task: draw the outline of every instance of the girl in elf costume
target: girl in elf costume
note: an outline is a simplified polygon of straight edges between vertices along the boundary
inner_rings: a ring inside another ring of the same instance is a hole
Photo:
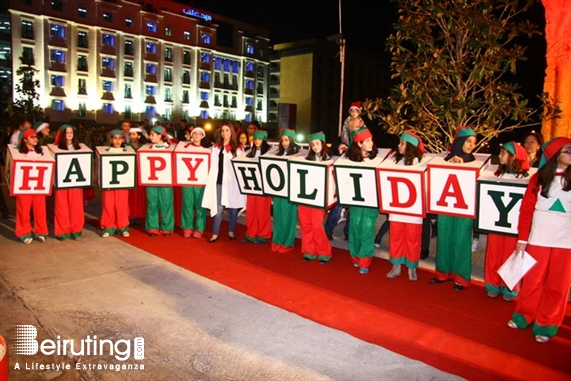
[[[46,212],[46,195],[20,195],[16,196],[16,216],[15,233],[21,243],[30,244],[34,238],[41,242],[45,242],[48,235],[48,230]],[[43,152],[41,147],[38,143],[38,137],[35,130],[31,128],[21,130],[18,149],[20,153],[31,159],[43,156]],[[33,212],[34,228],[32,232],[31,220],[30,216]]]
[[[144,219],[146,215],[146,209],[147,205],[146,196],[146,191],[145,187],[139,186],[137,183],[134,188],[129,190],[129,224],[136,227],[140,225],[139,219]],[[144,145],[146,141],[143,135],[143,130],[138,127],[132,127],[129,131],[129,142],[125,144],[136,151]]]
[[[537,262],[523,278],[520,294],[512,318],[508,323],[508,327],[525,329],[532,324],[532,332],[537,342],[545,343],[557,334],[565,316],[571,282],[571,218],[571,139],[564,137],[555,137],[542,146],[542,154],[537,172],[530,180],[520,210],[518,229],[518,241],[514,251],[518,253],[528,252]]]
[[[487,244],[485,256],[484,279],[487,296],[491,298],[497,298],[500,293],[506,302],[511,302],[517,296],[519,289],[519,284],[511,291],[502,280],[497,271],[513,252],[513,248],[517,243],[517,237],[499,234],[489,233],[487,236]],[[528,170],[530,169],[529,160],[525,148],[512,141],[503,144],[499,156],[500,164],[497,170],[494,174],[498,177],[505,178],[524,178],[528,177]]]
[[[418,281],[416,270],[419,265],[423,217],[408,216],[397,214],[389,214],[390,227],[389,232],[389,260],[393,265],[391,271],[385,277],[392,279],[401,275],[401,267],[404,263],[408,269],[408,277],[410,281]],[[422,161],[425,150],[422,142],[418,136],[411,132],[406,131],[401,134],[398,149],[395,155],[395,163],[406,166],[417,165]]]
[[[206,221],[206,209],[202,207],[202,203],[204,194],[204,187],[200,186],[182,186],[182,193],[181,226],[183,230],[183,237],[187,238],[192,237],[197,238],[201,238],[205,229]],[[190,128],[190,143],[185,143],[184,147],[202,147],[202,140],[206,135],[204,130],[200,127]]]
[[[158,235],[169,236],[174,230],[173,195],[173,188],[170,186],[146,186],[147,209],[146,216],[146,231],[152,237]],[[167,131],[161,126],[154,126],[150,132],[150,136],[151,148],[155,150],[163,150],[169,147]]]
[[[240,192],[238,183],[232,167],[231,159],[243,153],[243,151],[238,144],[232,122],[227,121],[222,121],[218,140],[212,148],[211,155],[211,167],[209,172],[202,206],[210,210],[211,215],[214,217],[212,231],[212,236],[208,242],[215,243],[219,237],[220,228],[223,217],[222,213],[227,207],[229,214],[229,230],[228,235],[230,240],[236,240],[235,231],[239,210],[245,206],[245,197]]]
[[[351,206],[351,223],[349,227],[349,250],[351,255],[353,266],[358,267],[361,274],[368,274],[375,248],[374,244],[375,234],[375,224],[378,214],[378,209],[358,206]],[[351,132],[351,143],[345,154],[348,159],[355,162],[361,162],[373,160],[377,155],[377,148],[373,140],[370,130],[364,126]]]
[[[287,198],[279,197],[273,197],[273,233],[271,247],[274,252],[286,253],[294,250],[294,246],[298,211],[297,205],[290,202]],[[276,153],[277,156],[290,156],[299,153],[299,147],[295,142],[295,131],[288,129],[282,129],[278,149]]]
[[[246,235],[241,243],[249,243],[264,244],[270,241],[271,235],[271,198],[267,196],[247,195],[246,202]],[[267,131],[261,130],[255,130],[252,147],[246,156],[250,158],[254,158],[263,155],[269,151],[270,147],[267,142]]]
[[[84,192],[83,188],[72,188],[68,189],[55,189],[55,219],[54,230],[56,238],[61,241],[71,237],[74,241],[81,236],[85,221],[84,210]],[[63,124],[58,131],[54,144],[60,149],[65,150],[80,150],[80,145],[78,139],[75,133],[76,128],[68,124]]]
[[[438,284],[448,281],[454,281],[454,290],[461,291],[470,284],[471,280],[472,260],[472,232],[474,221],[472,218],[460,217],[443,215],[439,215],[438,220],[438,231],[437,252],[435,260],[436,268],[436,276],[429,282]],[[475,157],[472,153],[476,145],[476,133],[470,128],[466,127],[462,127],[457,130],[457,135],[445,160],[452,163],[456,163],[460,164],[474,161]]]
[[[116,232],[123,237],[129,237],[129,189],[114,189],[110,190],[101,190],[102,206],[101,226],[102,232],[102,237],[107,238],[111,236]],[[109,135],[111,140],[111,147],[106,150],[109,152],[121,152],[125,151],[124,144],[124,136],[122,130],[112,130]]]
[[[301,231],[301,235],[303,258],[304,261],[308,261],[318,259],[320,264],[324,264],[328,263],[331,257],[331,244],[325,233],[323,223],[326,210],[319,208],[303,205],[298,205],[298,214]],[[322,131],[309,135],[309,152],[305,160],[320,162],[330,160],[331,156],[328,151],[325,140],[325,135]]]

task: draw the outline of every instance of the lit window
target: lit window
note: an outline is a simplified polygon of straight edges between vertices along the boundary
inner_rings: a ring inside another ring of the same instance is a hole
[[[88,13],[86,8],[80,7],[78,9],[78,13],[79,17],[83,18],[87,18]]]
[[[103,20],[108,22],[112,22],[112,14],[108,12],[104,12],[103,15]]]
[[[62,11],[63,9],[63,4],[62,0],[52,0],[51,3],[51,7],[53,10]]]
[[[65,109],[65,105],[63,100],[54,99],[52,102],[52,109],[55,111],[64,111]]]
[[[251,44],[247,43],[246,46],[246,53],[250,54],[254,54],[254,46]]]
[[[164,96],[164,100],[167,101],[172,101],[172,89],[170,88],[165,88]],[[167,119],[169,119],[168,117]]]
[[[182,80],[183,84],[189,84],[191,83],[190,76],[190,71],[188,70],[184,70]]]
[[[165,118],[166,120],[170,120],[172,117],[172,109],[170,108],[165,108]]]
[[[146,95],[154,96],[156,91],[156,90],[155,86],[150,85],[146,85]]]
[[[102,87],[104,91],[113,91],[113,83],[112,81],[104,80],[102,82]]]
[[[254,81],[252,80],[247,79],[245,82],[245,85],[247,89],[252,89],[253,91],[254,85]]]
[[[182,118],[186,120],[190,119],[189,118],[189,115],[188,110],[183,110]]]
[[[146,108],[145,115],[149,117],[154,117],[155,115],[155,107],[153,106],[146,106]]]
[[[224,70],[225,72],[229,72],[230,70],[230,60],[226,59],[224,61]]]
[[[55,49],[52,49],[50,53],[50,58],[51,62],[60,63],[65,63],[65,54],[63,51]]]
[[[86,103],[79,103],[78,108],[78,117],[85,117],[87,116]]]
[[[169,61],[169,62],[173,60],[173,51],[171,47],[165,47],[165,58],[164,56],[165,61]]]
[[[124,76],[131,77],[133,77],[133,64],[134,63],[126,61],[128,62],[125,62],[124,71]]]
[[[60,75],[52,75],[51,78],[51,85],[53,86],[57,86],[61,87],[64,86],[64,77]]]
[[[214,60],[214,66],[215,70],[221,70],[222,64],[223,59],[219,57],[215,57]]]
[[[203,119],[208,119],[209,117],[208,111],[206,110],[201,110],[200,113],[200,118]]]
[[[189,91],[187,90],[183,90],[182,104],[183,103],[189,103]]]
[[[114,62],[115,62],[113,58],[107,57],[103,57],[102,60],[102,64],[103,68],[108,69],[114,69],[115,67]]]
[[[126,83],[125,85],[124,92],[124,98],[128,98],[128,99],[132,98],[132,85],[130,83]]]
[[[108,114],[112,114],[114,110],[113,109],[113,104],[109,103],[103,103],[103,112]]]
[[[82,78],[79,78],[78,81],[78,94],[85,95],[87,95],[86,86],[86,79]]]
[[[21,36],[22,38],[33,39],[34,37],[34,32],[33,23],[29,21],[22,21],[21,28]]]
[[[147,42],[146,45],[146,51],[147,53],[156,54],[157,52],[157,45],[155,43]]]
[[[124,53],[128,55],[132,55],[134,54],[133,41],[131,40],[125,40],[124,45]]]
[[[125,21],[125,26],[128,27],[133,27],[133,19],[131,18],[126,18]]]
[[[238,74],[240,69],[240,66],[238,61],[233,60],[232,63],[232,72]]]
[[[147,27],[147,31],[156,33],[157,31],[157,23],[152,21],[147,21],[146,25]]]
[[[204,91],[201,91],[200,93],[200,97],[202,101],[208,101],[209,99],[209,93]]]
[[[172,37],[172,27],[166,27],[165,30],[165,35],[170,37],[171,35]]]
[[[200,74],[201,82],[210,82],[210,74],[207,72],[201,72]]]
[[[147,63],[146,66],[146,74],[152,75],[156,75],[156,71],[157,67],[155,64]]]
[[[252,119],[252,114],[250,113],[246,113],[245,117],[245,121],[247,122],[251,122],[253,118]]]
[[[172,68],[168,67],[164,69],[164,81],[171,82],[172,82]]]
[[[78,47],[87,48],[88,46],[87,32],[79,31],[78,34],[78,44],[77,42]]]
[[[50,36],[55,37],[65,38],[65,27],[61,25],[57,24],[52,24],[50,28]]]
[[[132,118],[131,106],[129,105],[125,105],[124,118],[124,119],[129,120],[133,119]]]
[[[253,98],[251,97],[246,97],[245,99],[246,105],[251,106],[253,103]]]
[[[191,36],[190,32],[186,31],[184,31],[183,34],[184,39],[186,40],[190,40]]]
[[[188,51],[183,51],[183,64],[191,64],[191,59],[190,52]]]
[[[78,55],[78,71],[86,71],[88,70],[87,57],[84,55]]]
[[[201,62],[204,63],[210,63],[210,54],[206,53],[201,53]]]
[[[253,72],[254,70],[254,63],[252,62],[246,62],[245,66],[246,70],[246,71],[250,71]]]
[[[201,37],[202,43],[207,44],[209,45],[211,42],[211,36],[207,34],[202,34]]]
[[[110,34],[103,34],[102,37],[103,45],[105,46],[109,46],[113,47],[114,45],[114,36]]]

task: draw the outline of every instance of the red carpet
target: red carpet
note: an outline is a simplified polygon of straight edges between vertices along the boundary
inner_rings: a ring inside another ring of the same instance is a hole
[[[545,344],[536,343],[530,330],[515,330],[507,327],[514,305],[500,299],[488,299],[482,285],[475,285],[462,292],[454,292],[451,283],[428,284],[433,273],[420,269],[418,282],[409,282],[405,269],[401,277],[390,281],[385,276],[391,266],[387,260],[375,258],[368,275],[360,275],[352,265],[347,251],[334,248],[332,260],[325,266],[314,261],[304,264],[299,248],[300,242],[296,242],[296,251],[286,254],[273,253],[268,245],[241,244],[246,228],[238,224],[237,240],[231,241],[226,237],[227,225],[224,221],[220,240],[213,244],[208,244],[207,237],[183,239],[179,232],[168,237],[149,237],[141,230],[133,230],[130,238],[122,240],[168,261],[260,300],[330,327],[344,331],[358,338],[471,380],[571,380],[571,309],[568,305],[566,318],[557,337]]]

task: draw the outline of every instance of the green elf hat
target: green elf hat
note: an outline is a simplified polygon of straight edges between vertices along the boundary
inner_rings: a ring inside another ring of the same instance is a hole
[[[468,127],[464,126],[465,127],[458,127],[457,130],[455,139],[456,138],[468,137],[472,136],[476,137],[476,134],[474,130]]]
[[[407,131],[406,131],[401,134],[400,139],[409,143],[416,147],[417,147],[424,153],[426,152],[422,140],[415,134],[411,132]]]
[[[43,122],[39,121],[41,122],[36,122],[33,127],[34,130],[38,133],[44,129],[47,128],[49,129],[49,124],[45,122]]]
[[[549,160],[557,154],[566,143],[571,143],[571,139],[564,137],[555,137],[550,140],[542,145],[542,155],[538,167],[540,169],[545,166]]]
[[[281,130],[281,136],[286,136],[293,140],[295,140],[295,131],[291,129],[289,129],[285,128]]]
[[[320,140],[324,142],[326,142],[325,134],[321,131],[320,131],[313,134],[310,134],[308,140],[310,142],[314,140]]]
[[[167,136],[165,127],[160,126],[155,126],[151,128],[151,131],[153,131],[158,134],[166,137]]]
[[[368,128],[364,126],[363,126],[358,129],[351,132],[351,137],[353,142],[357,142],[355,143],[361,142],[369,138],[372,138],[372,134]]]
[[[516,160],[520,163],[522,170],[527,171],[530,169],[529,159],[526,151],[524,147],[517,143],[511,141],[502,145],[502,148],[514,155]]]
[[[64,124],[62,125],[61,125],[57,133],[54,143],[54,145],[58,145],[61,139],[61,136],[66,133],[65,132],[67,128],[71,128],[74,131],[77,129],[73,126],[69,124]]]
[[[118,135],[123,136],[123,134],[122,130],[114,129],[116,130],[112,130],[109,134],[111,138],[112,137]]]
[[[267,131],[263,130],[256,130],[253,135],[254,138],[262,139],[262,140],[267,142],[268,135]]]

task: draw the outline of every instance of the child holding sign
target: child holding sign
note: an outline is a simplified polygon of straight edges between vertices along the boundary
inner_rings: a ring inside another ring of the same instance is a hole
[[[182,186],[182,193],[181,226],[183,230],[183,237],[187,238],[192,237],[197,238],[201,238],[205,229],[206,223],[206,209],[202,207],[202,202],[205,188],[201,186]],[[197,147],[202,147],[202,140],[206,135],[204,130],[200,127],[189,128],[191,141],[184,146],[188,146]]]

